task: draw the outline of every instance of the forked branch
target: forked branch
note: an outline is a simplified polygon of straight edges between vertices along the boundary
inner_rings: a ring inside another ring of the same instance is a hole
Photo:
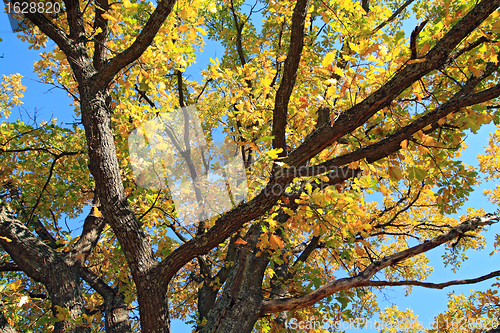
[[[364,270],[354,277],[339,279],[320,287],[314,291],[302,296],[297,297],[267,300],[263,301],[261,315],[278,312],[296,310],[307,307],[332,294],[340,291],[359,287],[384,285],[385,281],[372,281],[370,280],[375,274],[383,269],[397,264],[398,263],[426,252],[454,239],[470,231],[476,230],[479,227],[492,224],[500,219],[495,215],[488,214],[481,217],[475,217],[464,222],[453,228],[445,234],[438,236],[433,239],[407,249],[385,257],[372,263]],[[438,284],[429,284],[422,282],[407,281],[409,285],[420,285],[424,287],[428,287],[443,288],[450,285],[459,284],[473,283],[485,280],[500,275],[498,271],[476,279],[454,281]],[[400,281],[398,285],[405,285],[404,281]]]

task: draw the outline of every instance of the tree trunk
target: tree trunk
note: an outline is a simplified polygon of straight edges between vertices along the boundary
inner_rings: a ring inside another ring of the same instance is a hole
[[[130,326],[129,317],[129,312],[126,304],[122,298],[117,296],[109,300],[105,300],[105,329],[106,333],[131,333],[132,331]]]
[[[85,128],[90,161],[89,168],[95,180],[96,186],[96,194],[101,205],[102,213],[117,237],[122,248],[137,288],[141,327],[143,332],[152,333],[163,333],[170,332],[170,326],[167,303],[166,288],[159,287],[159,282],[154,279],[153,271],[158,265],[153,256],[151,247],[142,229],[141,224],[128,204],[124,191],[114,140],[114,135],[110,125],[111,112],[107,90],[93,91],[87,86],[82,86],[80,90],[82,113],[82,121]]]
[[[170,322],[168,310],[168,302],[166,293],[159,288],[157,283],[148,279],[144,279],[138,285],[136,281],[137,289],[137,293],[139,305],[139,309],[141,320],[141,330],[145,333],[170,333]]]
[[[208,314],[205,324],[197,328],[197,333],[251,333],[260,315],[263,297],[262,292],[262,283],[265,269],[269,261],[264,250],[259,256],[255,255],[261,250],[256,247],[260,233],[260,225],[255,225],[249,232],[253,239],[245,245],[240,247],[237,260],[225,284],[221,297],[216,301],[215,306]]]
[[[68,309],[72,320],[75,319],[84,313],[84,306],[81,294],[81,286],[79,280],[79,276],[76,268],[74,266],[64,270],[65,267],[55,267],[51,274],[53,278],[53,283],[51,282],[45,284],[49,294],[52,304],[52,312],[55,317],[58,312],[55,305]],[[55,322],[53,333],[66,333],[70,332],[75,333],[86,333],[90,332],[90,327],[76,326],[69,320]]]

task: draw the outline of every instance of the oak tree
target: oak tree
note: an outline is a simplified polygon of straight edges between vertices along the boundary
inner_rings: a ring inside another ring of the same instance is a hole
[[[82,122],[69,126],[52,121],[33,124],[7,118],[11,109],[22,102],[24,91],[20,75],[3,76],[0,92],[0,189],[1,301],[0,332],[170,332],[170,318],[191,319],[196,332],[284,332],[292,319],[327,318],[334,322],[356,318],[369,318],[379,312],[373,289],[391,286],[440,288],[483,281],[500,275],[498,270],[484,276],[469,276],[461,280],[427,282],[431,269],[425,253],[439,246],[448,248],[447,262],[458,266],[466,249],[480,248],[486,227],[499,219],[478,207],[459,219],[452,218],[479,181],[479,173],[460,159],[465,133],[475,133],[485,124],[498,123],[500,25],[499,0],[395,0],[387,1],[349,0],[245,1],[170,0],[152,1],[62,0],[59,12],[29,11],[18,16],[24,22],[18,36],[36,50],[52,41],[56,46],[43,50],[34,67],[41,81],[65,89],[74,103],[61,113],[73,113]],[[129,133],[149,120],[189,104],[197,107],[204,134],[210,144],[221,129],[227,140],[237,145],[245,167],[248,189],[245,199],[230,209],[187,226],[180,221],[170,189],[140,188],[132,169],[128,143]],[[466,300],[456,295],[445,316],[498,317],[498,295],[491,289]],[[225,50],[223,56],[213,60],[196,81],[184,74],[201,55],[205,38],[216,39]],[[481,171],[498,178],[499,132],[492,136],[488,153],[481,157]],[[381,318],[412,318],[412,314],[394,307],[382,311]],[[63,225],[66,218],[83,221],[78,237]],[[489,192],[493,202],[499,202],[499,189]],[[22,8],[22,0],[11,0],[11,7]]]

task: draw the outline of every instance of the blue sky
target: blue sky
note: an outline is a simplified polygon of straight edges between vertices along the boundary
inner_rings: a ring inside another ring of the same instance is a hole
[[[65,92],[46,84],[39,83],[37,76],[33,71],[33,64],[38,58],[39,51],[33,50],[28,50],[28,45],[20,40],[11,32],[9,22],[6,14],[1,14],[0,19],[0,51],[0,74],[8,74],[21,73],[24,77],[22,83],[28,87],[23,102],[23,106],[31,115],[36,109],[37,121],[57,118],[58,122],[66,123],[73,122],[73,109],[68,105],[71,101]],[[419,317],[426,327],[435,315],[446,310],[447,294],[453,291],[460,293],[468,293],[471,289],[486,290],[494,281],[490,280],[474,285],[447,288],[441,291],[415,287],[410,295],[405,298],[403,287],[388,288],[379,294],[379,306],[383,308],[396,303],[400,309],[411,308]],[[498,268],[496,255],[490,257],[489,253],[493,251],[492,246],[494,235],[500,232],[500,226],[494,225],[489,228],[487,235],[487,248],[479,252],[468,252],[469,261],[464,262],[456,274],[452,273],[450,268],[444,268],[441,257],[443,251],[440,247],[430,252],[430,264],[436,268],[427,280],[431,282],[443,282],[449,280],[478,277]],[[470,134],[466,141],[469,146],[461,157],[467,164],[478,167],[476,156],[483,151],[483,147],[487,144],[489,134],[496,129],[492,124],[481,129],[477,135]],[[197,62],[189,69],[187,74],[199,79],[199,74],[206,66],[211,58],[221,57],[224,51],[214,41],[205,47],[205,52],[200,56]],[[489,212],[494,212],[497,208],[488,201],[482,194],[482,189],[495,187],[491,182],[478,187],[465,204],[460,213],[464,213],[466,208],[482,208]],[[173,332],[191,332],[190,326],[174,320],[173,325]],[[18,109],[13,111],[10,120],[20,117],[29,122],[28,114]],[[364,329],[363,332],[375,332],[377,331]],[[49,40],[48,47],[52,47],[53,43]],[[349,330],[349,332],[356,332],[361,330]]]

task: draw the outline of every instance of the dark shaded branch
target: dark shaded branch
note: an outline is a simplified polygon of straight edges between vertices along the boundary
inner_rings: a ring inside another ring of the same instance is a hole
[[[206,88],[211,81],[213,81],[213,79],[211,78],[207,80],[204,85],[202,89],[199,94],[198,94],[196,98],[195,103],[196,104],[204,92]]]
[[[280,85],[276,94],[275,105],[273,115],[273,126],[272,130],[273,140],[273,148],[283,150],[279,156],[286,156],[286,145],[285,136],[287,120],[288,103],[295,84],[297,72],[303,48],[305,23],[307,12],[309,5],[309,0],[298,0],[294,9],[292,17],[291,36],[291,40],[290,45],[284,65],[283,72],[283,76]]]
[[[348,133],[353,131],[364,123],[377,112],[386,107],[401,93],[422,77],[444,64],[455,47],[493,12],[500,6],[500,0],[483,1],[477,5],[461,20],[427,53],[424,61],[410,63],[398,72],[385,84],[361,102],[340,114],[333,126],[324,126],[312,132],[299,147],[292,152],[283,162],[289,165],[299,165],[304,163],[310,158]]]
[[[27,18],[43,32],[47,36],[54,41],[63,52],[68,55],[72,53],[71,43],[71,39],[67,36],[63,30],[53,23],[44,15],[40,13],[26,13],[22,14]],[[17,4],[22,4],[22,0],[11,0],[11,4],[19,3]]]
[[[433,239],[394,254],[375,261],[359,274],[354,277],[339,279],[322,286],[315,290],[305,295],[297,297],[268,300],[263,301],[261,315],[283,311],[288,311],[300,309],[309,306],[326,297],[336,292],[357,287],[370,286],[375,282],[370,280],[375,274],[383,269],[428,251],[454,239],[467,232],[472,231],[482,226],[489,225],[495,223],[499,218],[494,215],[489,214],[482,217],[476,217],[466,221],[451,229],[448,233],[438,236]]]
[[[101,29],[101,31],[93,38],[94,44],[93,65],[96,70],[100,71],[106,61],[106,53],[105,42],[108,37],[108,20],[101,16],[109,9],[109,5],[108,0],[96,0],[95,15],[93,27],[94,31]]]
[[[30,223],[35,229],[35,231],[42,241],[49,245],[51,248],[55,249],[60,247],[61,245],[58,244],[56,239],[54,238],[43,224],[37,217],[33,216],[32,221],[31,219]]]
[[[13,217],[7,210],[5,206],[0,207],[0,235],[8,239],[0,238],[0,244],[11,257],[18,266],[27,274],[36,281],[46,284],[48,275],[46,274],[51,271],[53,266],[62,265],[66,266],[57,253],[53,251],[50,247],[42,242],[29,231],[27,227]]]
[[[415,0],[408,0],[400,7],[386,20],[375,28],[372,32],[373,33],[374,33],[381,29],[391,22],[407,7]]]
[[[96,245],[103,230],[106,223],[102,216],[97,216],[95,212],[95,208],[93,207],[90,214],[86,217],[84,223],[82,233],[80,237],[73,247],[72,252],[74,255],[79,257],[78,260],[83,260],[82,254],[88,255]]]
[[[367,14],[368,12],[369,14],[370,8],[369,0],[361,0],[362,4],[362,8],[364,9]]]
[[[135,86],[135,90],[138,92],[139,96],[139,100],[140,102],[143,98],[152,108],[156,108],[156,106],[154,102],[147,96],[146,92],[140,89],[136,83]]]
[[[412,32],[410,38],[410,45],[411,55],[410,59],[414,59],[418,58],[417,43],[417,39],[419,34],[423,29],[428,21],[429,20],[425,20],[417,26]]]
[[[176,70],[177,84],[178,96],[179,104],[181,107],[185,107],[186,106],[184,100],[183,84],[182,73],[180,70]]]
[[[122,297],[118,292],[118,291],[110,287],[98,276],[87,268],[81,266],[80,271],[81,277],[96,291],[103,297],[104,301],[105,323],[106,333],[131,333],[133,332],[130,325],[127,305]]]
[[[28,223],[30,223],[34,216],[34,214],[36,210],[47,187],[52,177],[56,162],[57,162],[58,158],[54,158],[54,159],[51,164],[47,178],[47,179],[32,209],[31,210],[30,216],[28,218]]]
[[[470,51],[484,43],[490,42],[490,41],[487,37],[483,36],[482,36],[475,41],[470,43],[464,47],[458,50],[451,55],[450,58],[447,62],[447,64],[452,63],[453,60],[455,60],[463,54]]]
[[[477,278],[461,280],[454,280],[446,282],[440,283],[433,283],[417,281],[412,280],[400,281],[371,281],[366,284],[366,286],[374,286],[378,287],[387,286],[417,286],[434,289],[442,289],[446,287],[457,285],[472,284],[478,283],[492,278],[500,276],[500,270],[495,271]]]
[[[74,41],[78,40],[81,38],[85,38],[85,31],[83,18],[80,9],[80,4],[78,0],[63,0],[66,8],[66,15],[70,33],[69,36]]]
[[[313,236],[313,237],[309,243],[302,252],[294,263],[293,266],[297,265],[301,262],[306,262],[309,257],[313,252],[319,245],[319,241],[320,237],[316,236]]]
[[[316,175],[324,172],[329,169],[335,169],[340,166],[365,158],[370,163],[389,155],[397,151],[401,148],[401,142],[410,138],[415,133],[430,125],[435,129],[439,127],[438,120],[465,107],[485,102],[494,98],[500,96],[500,85],[495,86],[481,92],[473,93],[475,87],[483,80],[497,70],[497,66],[490,63],[480,77],[471,77],[463,87],[450,99],[432,111],[422,116],[385,139],[347,154],[335,158],[315,166],[303,170],[303,173],[309,175]],[[288,172],[286,169],[283,172],[286,177]]]
[[[242,31],[244,26],[244,22],[242,22],[240,26],[237,14],[235,10],[233,0],[231,0],[230,3],[230,7],[234,22],[236,30],[236,47],[241,65],[243,67],[246,63],[246,59],[243,51],[242,42]]]
[[[97,91],[106,87],[117,73],[126,66],[139,58],[143,53],[151,44],[161,26],[167,17],[171,12],[176,1],[174,0],[165,0],[159,1],[158,5],[138,36],[132,44],[132,45],[106,63],[100,71],[94,76],[94,85],[93,89]]]
[[[1,262],[0,265],[0,272],[6,272],[21,271],[21,269],[16,263],[12,262]]]

